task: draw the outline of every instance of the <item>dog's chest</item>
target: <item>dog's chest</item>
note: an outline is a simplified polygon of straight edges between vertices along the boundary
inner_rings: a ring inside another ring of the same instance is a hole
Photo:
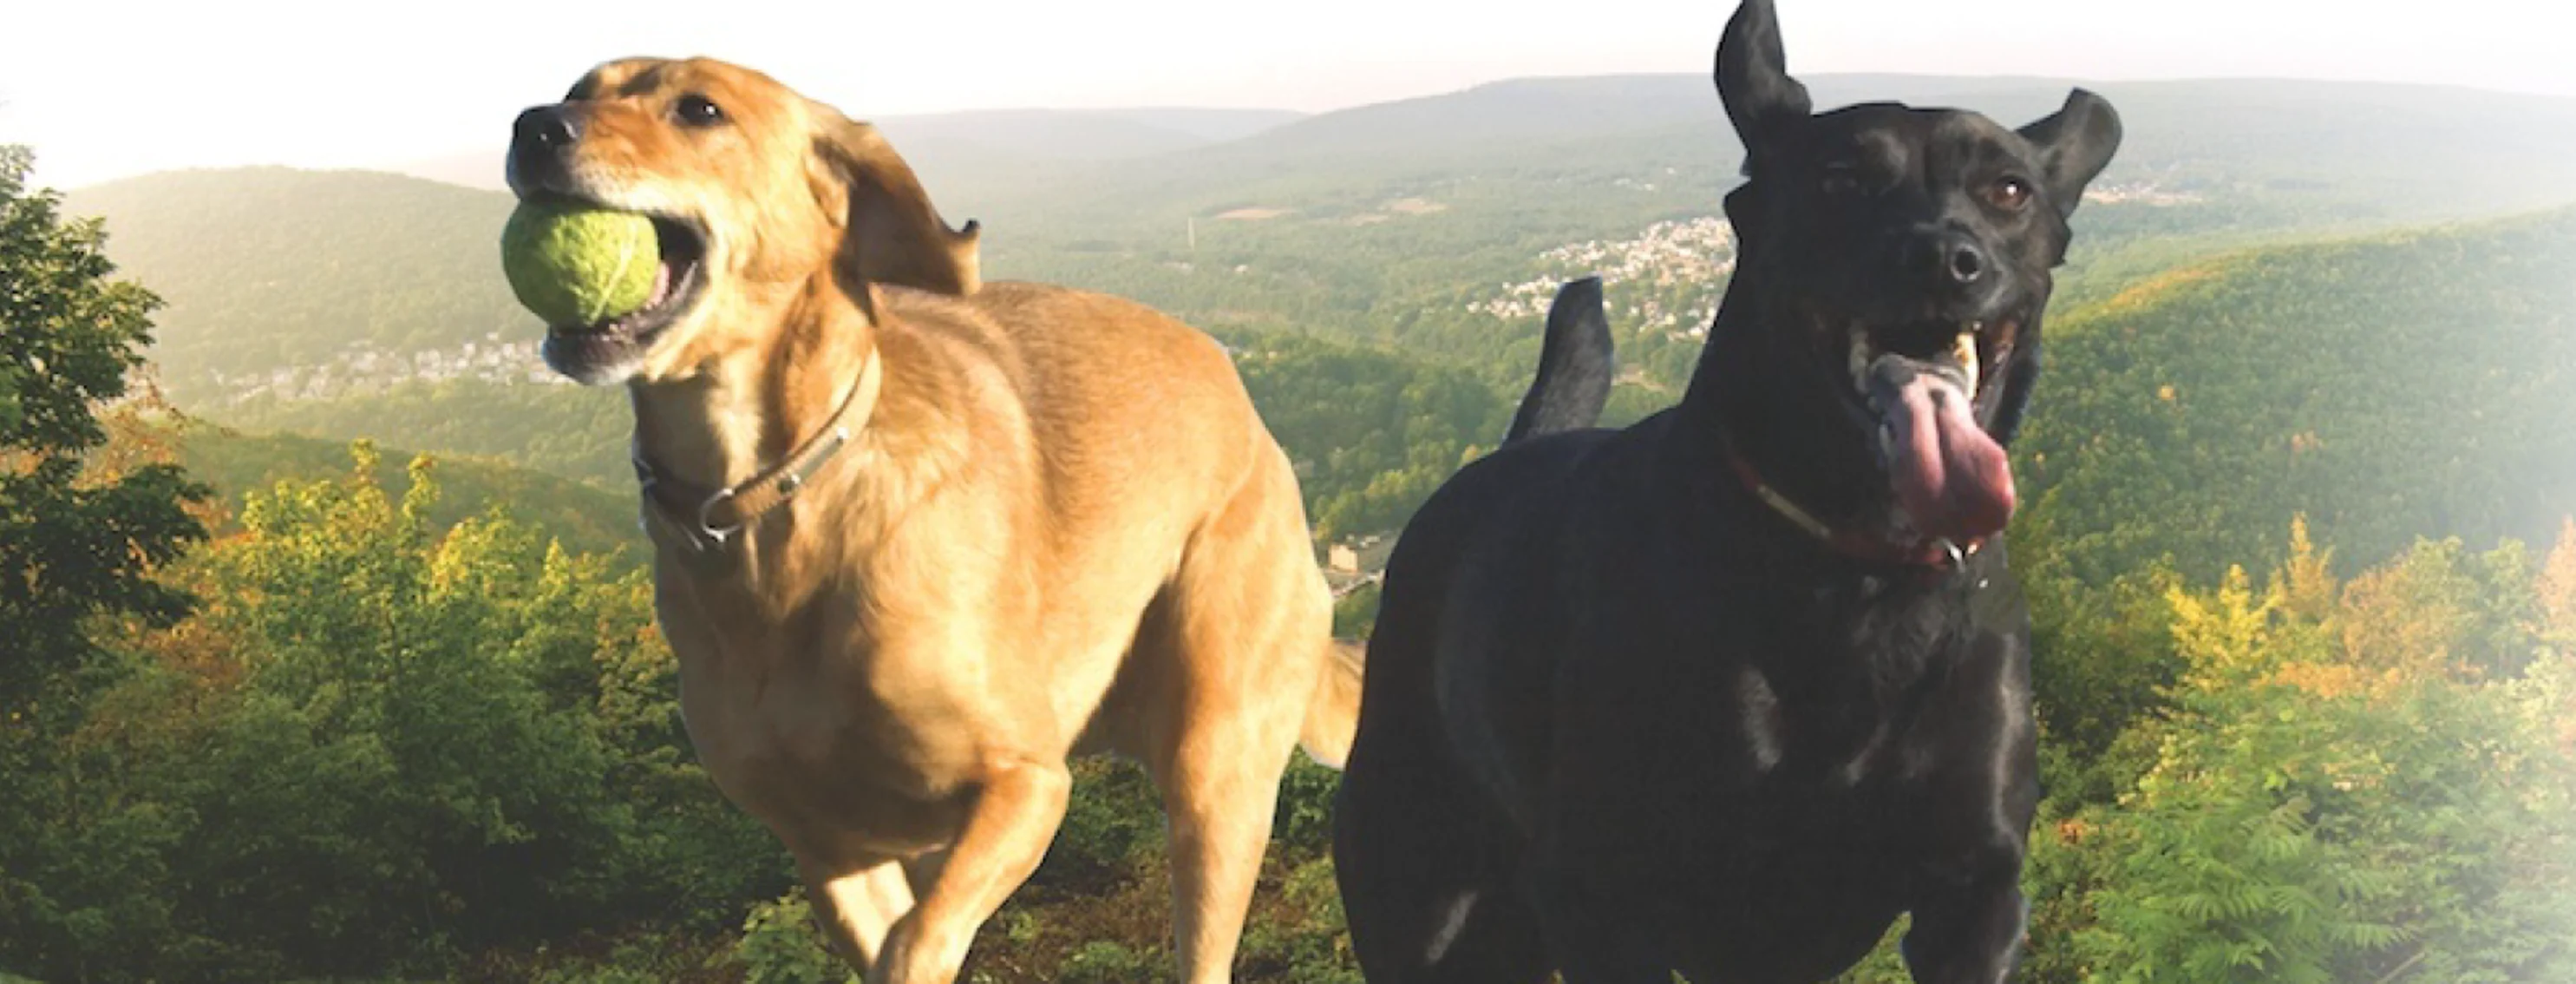
[[[672,634],[680,665],[680,700],[684,723],[700,760],[727,796],[783,833],[800,828],[810,836],[846,836],[849,831],[867,831],[872,849],[899,852],[937,847],[947,841],[962,816],[960,794],[975,778],[979,750],[956,722],[974,719],[979,711],[957,688],[943,685],[939,669],[904,655],[921,649],[873,644],[835,619],[815,618],[822,632],[736,625],[727,633]]]
[[[1891,596],[1879,582],[1858,583],[1704,609],[1670,626],[1669,638],[1692,653],[1680,680],[1665,668],[1661,699],[1694,706],[1684,720],[1696,722],[1699,745],[1724,766],[1715,772],[1720,785],[1837,791],[1861,789],[1901,768],[1905,741],[1921,714],[1967,651],[1967,640],[1947,600]]]

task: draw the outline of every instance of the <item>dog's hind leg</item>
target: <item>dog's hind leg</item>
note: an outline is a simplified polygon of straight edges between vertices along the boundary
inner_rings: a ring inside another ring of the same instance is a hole
[[[1295,720],[1258,727],[1203,726],[1186,738],[1168,764],[1158,772],[1169,823],[1175,942],[1183,984],[1227,984],[1268,839],[1282,772],[1288,762]]]
[[[1334,859],[1355,953],[1371,984],[1536,984],[1552,971],[1538,919],[1519,889],[1520,854],[1509,819],[1479,791],[1442,736],[1430,658],[1437,613],[1412,602],[1415,591],[1438,597],[1447,587],[1435,568],[1392,584],[1371,644],[1360,726],[1335,800]]]
[[[1226,984],[1268,841],[1282,776],[1298,742],[1330,653],[1331,598],[1315,564],[1284,456],[1272,451],[1245,486],[1198,529],[1157,613],[1143,631],[1158,651],[1139,651],[1167,693],[1146,703],[1157,718],[1143,758],[1161,790],[1169,823],[1175,942],[1183,984]]]
[[[1513,849],[1497,834],[1498,819],[1474,800],[1456,766],[1419,738],[1417,708],[1370,707],[1336,801],[1335,867],[1356,955],[1371,984],[1533,984],[1546,979],[1551,969],[1537,918],[1517,889]]]

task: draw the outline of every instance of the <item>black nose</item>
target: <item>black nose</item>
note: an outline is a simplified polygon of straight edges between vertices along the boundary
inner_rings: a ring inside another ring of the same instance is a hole
[[[523,193],[559,185],[567,172],[567,162],[581,135],[580,117],[558,105],[547,105],[526,109],[514,120],[512,145],[505,159],[505,177],[512,190]]]
[[[1953,243],[1948,256],[1948,271],[1953,280],[1961,284],[1975,283],[1980,277],[1986,266],[1986,260],[1982,252],[1973,243]]]
[[[1912,268],[1922,275],[1951,285],[1969,286],[1981,283],[1993,266],[1988,255],[1971,234],[1955,229],[1920,232],[1910,251]]]
[[[514,125],[514,139],[523,153],[536,150],[561,152],[573,146],[580,137],[579,122],[559,106],[541,106],[528,109],[519,115]]]

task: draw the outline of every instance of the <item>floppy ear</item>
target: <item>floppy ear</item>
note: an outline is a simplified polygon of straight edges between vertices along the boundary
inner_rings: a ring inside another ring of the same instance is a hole
[[[2104,169],[2120,142],[2123,132],[2116,113],[2107,101],[2085,89],[2073,89],[2060,111],[2024,127],[2017,132],[2040,151],[2049,198],[2062,217],[2070,216],[2080,202],[2085,186]]]
[[[959,231],[948,228],[912,170],[873,125],[850,120],[825,107],[816,106],[815,154],[846,201],[846,226],[838,260],[842,268],[864,280],[956,295],[972,294],[980,285],[978,246],[980,223],[970,220]]]
[[[1784,53],[1772,0],[1745,0],[1727,23],[1717,49],[1714,76],[1726,112],[1747,149],[1748,165],[1760,135],[1783,124],[1806,118],[1813,108],[1807,88],[1786,74]]]

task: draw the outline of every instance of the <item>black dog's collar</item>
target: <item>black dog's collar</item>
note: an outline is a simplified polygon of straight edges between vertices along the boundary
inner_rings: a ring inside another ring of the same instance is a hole
[[[1980,537],[1960,545],[1943,537],[1903,544],[1848,528],[1837,528],[1823,521],[1765,481],[1757,469],[1721,427],[1720,440],[1729,465],[1742,486],[1795,527],[1817,539],[1836,552],[1861,560],[1894,565],[1923,567],[1935,571],[1954,572],[1981,549],[1986,538]]]
[[[657,470],[645,456],[639,443],[631,452],[631,460],[649,515],[658,517],[682,535],[698,555],[714,554],[727,546],[733,537],[758,518],[786,502],[851,441],[872,413],[881,383],[881,360],[872,354],[823,428],[780,461],[743,482],[703,492]]]

